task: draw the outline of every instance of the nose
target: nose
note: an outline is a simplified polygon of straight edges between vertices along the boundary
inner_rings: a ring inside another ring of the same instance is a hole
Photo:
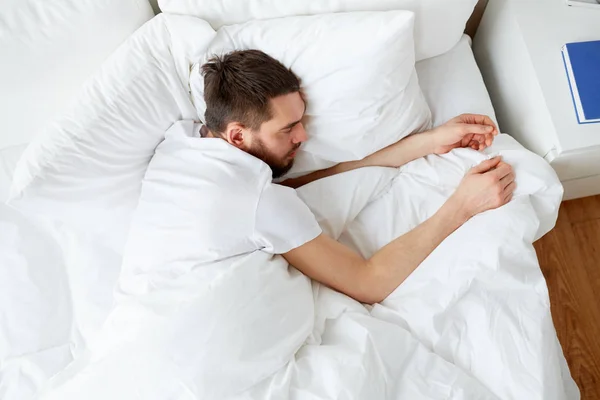
[[[302,123],[298,123],[294,129],[294,133],[292,137],[292,143],[296,144],[304,142],[308,139],[307,134]]]

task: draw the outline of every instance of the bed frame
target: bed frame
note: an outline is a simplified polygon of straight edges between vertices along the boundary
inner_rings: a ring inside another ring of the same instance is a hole
[[[465,33],[472,38],[474,38],[478,27],[484,12],[486,5],[487,7],[488,0],[479,0],[477,4],[474,9],[474,11],[470,18],[467,22],[465,30]]]
[[[479,0],[476,6],[472,15],[466,24],[465,33],[473,38],[476,32],[482,17],[483,13],[488,2],[488,0]],[[149,0],[150,4],[152,5],[153,9],[156,14],[160,12],[157,2],[157,0]]]

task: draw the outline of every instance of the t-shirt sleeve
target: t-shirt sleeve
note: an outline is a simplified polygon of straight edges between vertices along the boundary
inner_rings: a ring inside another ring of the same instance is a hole
[[[254,234],[256,243],[261,250],[274,254],[282,254],[302,245],[318,236],[322,231],[313,214],[305,204],[297,195],[294,189],[275,184],[268,184],[263,191],[259,200],[256,213]]]

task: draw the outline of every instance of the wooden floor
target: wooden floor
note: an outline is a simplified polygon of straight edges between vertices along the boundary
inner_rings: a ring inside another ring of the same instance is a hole
[[[563,202],[556,227],[545,236],[534,244],[542,270],[546,278],[549,289],[553,319],[562,347],[573,377],[581,390],[582,400],[600,400],[600,195]]]

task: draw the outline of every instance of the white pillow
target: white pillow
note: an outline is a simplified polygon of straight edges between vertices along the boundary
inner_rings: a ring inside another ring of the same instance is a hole
[[[13,0],[2,2],[0,14],[0,52],[2,59],[0,66],[0,113],[0,148],[26,143],[51,120],[65,111],[86,79],[92,75],[106,58],[134,31],[154,15],[147,0]]]
[[[301,148],[292,175],[311,171],[344,161],[360,159],[412,133],[429,127],[431,114],[420,89],[414,68],[413,31],[413,13],[404,11],[326,14],[313,16],[283,18],[248,22],[240,25],[226,26],[219,29],[205,56],[192,70],[190,84],[198,114],[203,116],[205,111],[203,79],[199,67],[212,55],[225,53],[238,49],[260,49],[290,68],[300,77],[307,102],[305,126],[310,138]]]
[[[137,203],[142,179],[155,148],[163,140],[166,129],[176,120],[198,118],[188,94],[189,67],[192,59],[197,60],[216,34],[207,23],[192,17],[159,15],[137,31],[110,58],[85,86],[74,108],[58,122],[52,125],[26,149],[15,171],[9,202],[24,211],[41,214],[65,222],[83,232],[94,232],[103,236],[106,243],[116,250],[122,249],[132,212]]]
[[[197,16],[207,21],[216,29],[226,25],[238,24],[255,19],[263,19],[299,15],[311,15],[335,12],[408,10],[416,12],[415,34],[416,54],[417,61],[442,54],[451,49],[459,40],[464,30],[466,23],[472,12],[477,0],[220,0],[158,0],[160,8],[164,12]]]

